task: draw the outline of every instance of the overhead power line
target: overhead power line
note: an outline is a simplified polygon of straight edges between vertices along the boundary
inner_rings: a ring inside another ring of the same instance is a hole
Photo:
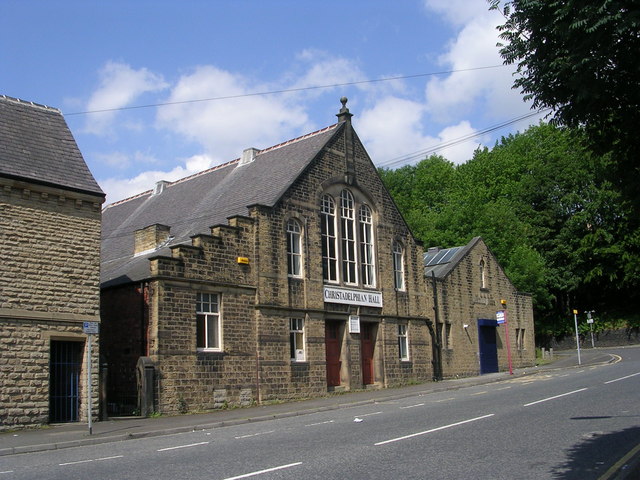
[[[415,160],[421,160],[436,152],[465,142],[472,139],[532,117],[551,111],[552,109],[548,108],[523,115],[469,134],[421,150],[384,161],[377,164],[378,167],[390,167],[396,165],[407,164]]]
[[[357,85],[392,81],[448,74],[489,69],[504,67],[506,65],[494,65],[492,66],[487,66],[427,73],[390,77],[324,85],[302,87],[260,92],[254,92],[242,94],[188,100],[140,105],[128,106],[113,108],[98,109],[85,111],[66,113],[63,115],[68,116],[86,115],[91,114],[139,109],[195,103],[215,101],[257,96],[270,95],[295,92]]]

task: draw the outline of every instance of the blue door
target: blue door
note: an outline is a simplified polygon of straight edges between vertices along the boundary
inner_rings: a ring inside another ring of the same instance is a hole
[[[479,345],[480,369],[480,374],[494,373],[499,371],[498,364],[497,346],[496,335],[497,321],[489,319],[478,319]]]

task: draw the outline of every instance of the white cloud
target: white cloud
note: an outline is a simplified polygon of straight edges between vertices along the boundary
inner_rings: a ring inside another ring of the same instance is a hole
[[[168,86],[164,81],[162,77],[144,68],[135,70],[126,64],[110,61],[100,70],[100,86],[93,93],[86,106],[86,111],[94,111],[116,109],[127,106],[144,93],[161,91]],[[116,111],[88,114],[84,132],[99,135],[109,133],[113,121],[116,115]]]
[[[525,113],[530,107],[523,102],[519,93],[511,88],[513,81],[513,66],[504,66],[496,44],[499,40],[496,28],[504,19],[495,11],[489,11],[486,2],[468,2],[464,0],[425,0],[425,5],[440,14],[458,29],[458,34],[440,58],[440,62],[453,70],[464,70],[478,67],[501,66],[496,68],[455,72],[446,77],[432,78],[426,86],[426,97],[427,107],[434,120],[445,123],[457,118],[469,116],[473,112],[487,119],[507,120]]]
[[[283,95],[250,95],[253,93],[279,89],[255,83],[241,75],[222,70],[212,66],[202,66],[195,69],[192,73],[182,76],[173,88],[167,102],[189,102],[166,106],[158,110],[157,125],[201,144],[206,153],[220,163],[238,158],[244,149],[249,147],[264,148],[287,139],[296,132],[308,126],[309,118],[302,107],[286,100]],[[190,102],[195,99],[213,99],[206,101]]]

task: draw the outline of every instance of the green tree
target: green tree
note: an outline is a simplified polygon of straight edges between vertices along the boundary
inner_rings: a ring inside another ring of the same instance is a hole
[[[640,2],[636,0],[548,0],[488,0],[491,9],[501,9],[507,21],[499,27],[501,41],[500,52],[506,64],[516,64],[518,75],[514,82],[514,88],[519,88],[526,98],[533,101],[533,108],[548,108],[552,110],[552,119],[555,124],[585,129],[594,151],[600,154],[611,153],[611,179],[621,187],[636,209],[640,208],[640,191],[637,187],[640,171],[636,153],[640,150],[640,139],[635,130],[640,121],[640,66],[637,57],[640,47]]]

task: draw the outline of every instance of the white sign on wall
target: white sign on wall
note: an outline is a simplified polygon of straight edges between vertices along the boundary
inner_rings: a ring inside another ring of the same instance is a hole
[[[382,294],[378,291],[356,290],[324,286],[324,302],[331,303],[336,303],[354,305],[376,307],[382,307]]]
[[[357,315],[350,315],[349,318],[349,333],[361,333],[360,330],[360,317]]]

